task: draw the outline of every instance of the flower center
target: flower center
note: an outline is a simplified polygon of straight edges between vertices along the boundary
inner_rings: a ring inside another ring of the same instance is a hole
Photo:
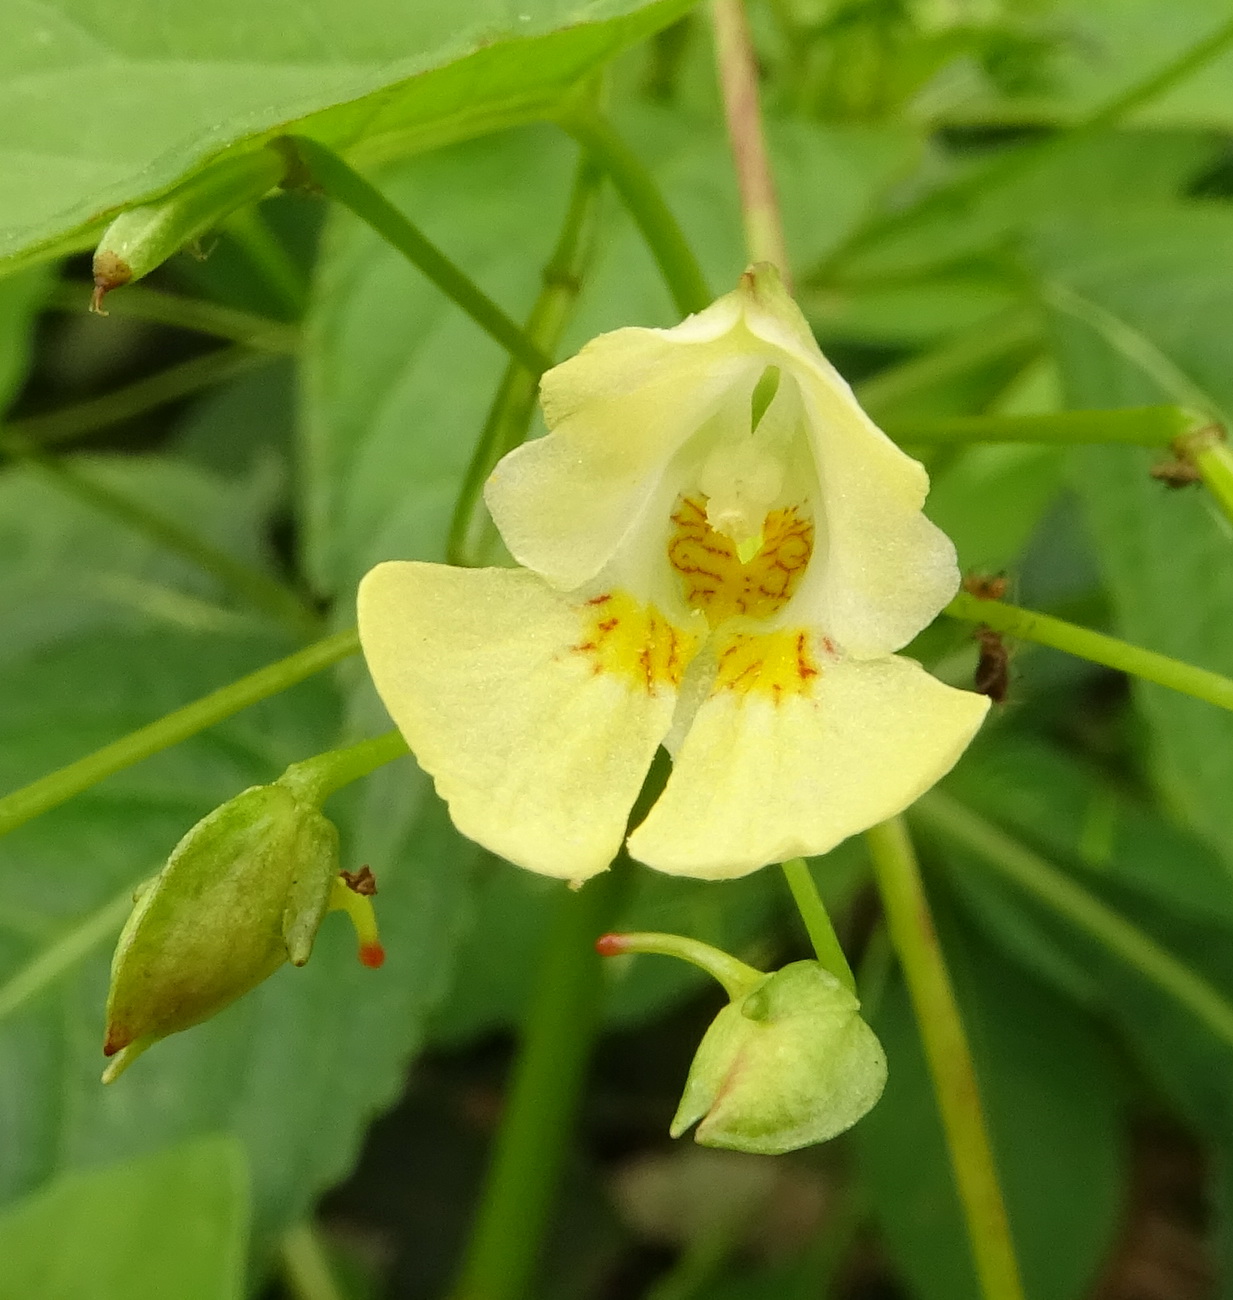
[[[756,532],[762,542],[753,555],[742,559],[740,544],[715,528],[709,516],[707,496],[700,494],[681,498],[671,519],[675,527],[668,544],[668,560],[681,579],[686,601],[705,614],[712,628],[735,616],[765,619],[783,607],[794,593],[812,555],[814,535],[813,523],[795,505],[765,513]]]

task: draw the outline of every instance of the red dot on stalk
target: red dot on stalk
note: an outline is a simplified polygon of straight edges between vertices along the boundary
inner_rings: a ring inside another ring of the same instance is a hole
[[[626,950],[626,936],[615,933],[609,933],[599,937],[595,944],[596,951],[602,956],[613,956],[622,955]]]
[[[385,951],[382,945],[378,943],[365,943],[359,947],[359,961],[367,968],[376,969],[381,967],[385,960]]]

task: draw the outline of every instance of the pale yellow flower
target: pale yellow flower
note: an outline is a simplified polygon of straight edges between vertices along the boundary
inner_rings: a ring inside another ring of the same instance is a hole
[[[626,328],[602,336],[542,377],[542,401],[549,434],[506,455],[488,482],[485,499],[519,569],[466,570],[415,562],[385,562],[366,575],[359,593],[359,632],[377,691],[463,833],[517,865],[576,881],[606,869],[621,845],[632,805],[661,742],[674,757],[666,789],[627,842],[631,856],[663,872],[705,878],[735,877],[777,860],[818,853],[902,810],[950,769],[975,733],[989,705],[985,697],[946,686],[895,652],[931,621],[959,585],[953,546],[922,514],[927,472],[879,432],[824,356],[770,267],[747,271],[738,289],[671,330]]]

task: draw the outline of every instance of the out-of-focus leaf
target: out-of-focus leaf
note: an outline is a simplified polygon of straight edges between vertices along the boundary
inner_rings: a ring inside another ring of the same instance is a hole
[[[0,472],[0,596],[5,622],[0,661],[19,657],[42,645],[101,626],[134,630],[156,626],[203,632],[261,628],[265,617],[236,605],[233,596],[195,564],[93,504],[82,500],[42,468],[16,466]],[[236,481],[163,457],[73,457],[68,463],[72,472],[168,518],[252,568],[268,568],[271,560],[265,536],[272,480],[259,469]]]
[[[0,279],[0,416],[4,411],[24,380],[32,348],[32,329],[33,319],[46,288],[48,276],[46,268],[23,271]]]
[[[243,1147],[232,1137],[211,1135],[142,1158],[63,1174],[29,1197],[0,1212],[0,1300],[177,1300],[242,1300],[248,1230],[247,1180]]]
[[[1061,144],[1007,180],[959,196],[946,206],[929,206],[843,259],[833,273],[840,284],[913,275],[994,252],[1012,250],[1016,239],[1046,218],[1066,219],[1078,226],[1103,207],[1119,214],[1128,206],[1163,201],[1174,197],[1217,156],[1213,140],[1204,134],[1166,131],[1111,131],[1080,135]]]
[[[1091,1023],[955,925],[942,924],[944,945],[971,1044],[1027,1295],[1036,1300],[1077,1300],[1086,1293],[1116,1231],[1122,1180],[1121,1093],[1115,1071]],[[906,989],[895,978],[872,1022],[888,1054],[889,1080],[881,1102],[853,1131],[882,1232],[895,1262],[919,1300],[976,1300],[979,1294],[940,1123]]]
[[[1070,121],[1094,111],[1158,73],[1227,23],[1230,11],[1220,0],[1173,0],[1165,6],[1154,0],[1058,0],[1032,14],[1035,28],[1050,44],[1053,51],[1039,74],[1019,94],[997,94],[990,85],[968,79],[969,93],[955,93],[940,113],[945,120],[977,122]],[[1182,126],[1226,126],[1233,121],[1233,56],[1227,51],[1136,111],[1132,120]]]
[[[1057,316],[1056,351],[1069,396],[1078,407],[1104,407],[1175,400],[1197,390],[1211,410],[1233,412],[1233,373],[1228,364],[1228,342],[1233,327],[1233,214],[1220,204],[1170,208],[1095,221],[1041,238],[1037,256],[1047,275],[1101,313],[1106,332],[1076,317],[1064,296]],[[1120,634],[1150,648],[1225,674],[1233,673],[1233,530],[1202,490],[1171,491],[1149,477],[1153,454],[1128,448],[1092,447],[1075,452],[1075,476],[1113,600]],[[1229,792],[1233,787],[1233,715],[1155,686],[1141,685],[1135,694],[1152,729],[1160,780],[1173,808],[1221,849],[1233,869],[1233,820],[1229,816]],[[1110,342],[1106,329],[1125,332],[1132,344]]]
[[[0,157],[0,258],[10,261],[86,245],[118,208],[161,193],[225,154],[232,157],[292,128],[347,151],[360,163],[378,162],[546,114],[573,85],[611,56],[670,22],[688,9],[690,0],[520,0],[472,0],[443,7],[388,0],[267,0],[255,7],[240,0],[169,7],[156,0],[115,5],[107,0],[16,0],[0,13],[0,118],[6,125]]]

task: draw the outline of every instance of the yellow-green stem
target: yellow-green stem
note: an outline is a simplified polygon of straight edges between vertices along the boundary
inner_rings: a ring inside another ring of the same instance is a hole
[[[1233,710],[1233,679],[1221,675],[1048,615],[1037,613],[997,601],[981,599],[961,591],[942,611],[955,619],[982,624],[1000,633],[1046,645],[1164,686],[1224,708]]]
[[[259,702],[278,693],[360,651],[357,630],[349,628],[223,687],[119,739],[0,798],[0,836],[59,805],[110,776],[176,744]]]
[[[901,817],[866,832],[890,936],[911,996],[940,1112],[983,1300],[1024,1300],[1011,1234],[986,1125],[970,1049],[935,928],[913,847]]]
[[[856,981],[807,863],[800,857],[781,863],[781,868],[820,964],[843,983],[851,992],[856,992]]]

